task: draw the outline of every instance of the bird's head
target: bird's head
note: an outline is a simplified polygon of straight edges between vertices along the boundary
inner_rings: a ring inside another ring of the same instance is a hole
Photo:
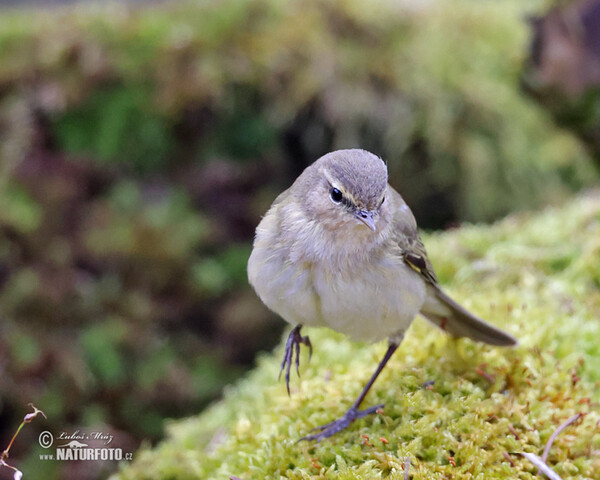
[[[304,172],[305,179],[300,184],[298,200],[304,204],[309,216],[327,230],[334,230],[339,234],[354,235],[376,234],[381,229],[385,210],[385,198],[387,190],[387,167],[381,158],[364,150],[353,149],[334,151],[320,158]]]

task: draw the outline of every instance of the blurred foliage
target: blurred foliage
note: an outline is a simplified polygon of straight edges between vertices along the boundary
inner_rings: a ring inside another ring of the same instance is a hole
[[[516,348],[499,348],[449,336],[418,318],[367,397],[367,406],[386,404],[381,413],[358,420],[347,429],[319,443],[296,441],[311,428],[343,415],[385,352],[385,341],[372,346],[357,344],[327,329],[305,329],[315,349],[310,362],[306,351],[302,353],[301,379],[294,374],[291,397],[277,377],[283,342],[275,354],[263,355],[256,369],[227,392],[225,398],[200,415],[170,423],[168,438],[155,448],[142,448],[114,479],[127,480],[221,478],[318,480],[406,479],[402,465],[410,458],[410,478],[417,480],[451,478],[456,480],[517,478],[531,480],[541,478],[537,468],[518,453],[527,452],[540,456],[550,437],[567,418],[579,413],[581,418],[556,437],[546,461],[563,480],[597,479],[600,468],[599,400],[600,312],[600,190],[535,215],[514,215],[492,226],[466,226],[424,238],[432,261],[453,297],[484,318],[517,336],[520,343]]]
[[[137,171],[146,172],[162,167],[173,146],[174,142],[167,120],[154,114],[148,107],[152,100],[150,93],[141,89],[137,85],[128,87],[94,91],[82,104],[66,112],[54,121],[54,131],[58,145],[66,151],[77,152],[89,152],[100,160],[127,162]]]
[[[392,184],[401,191],[424,227],[434,228],[460,221],[491,220],[512,210],[562,202],[570,193],[599,179],[578,140],[557,128],[539,107],[521,94],[518,80],[527,50],[526,15],[544,7],[536,0],[403,2],[234,0],[171,2],[140,9],[117,3],[81,5],[53,11],[0,11],[0,364],[0,420],[8,420],[31,400],[45,410],[55,430],[73,425],[106,425],[118,433],[121,444],[160,436],[163,418],[196,412],[218,395],[224,385],[252,362],[256,351],[274,345],[284,325],[264,308],[246,284],[245,266],[255,225],[277,193],[316,157],[336,148],[363,147],[387,160]]]
[[[523,73],[523,84],[526,90],[549,111],[559,124],[577,134],[588,146],[599,166],[600,164],[600,0],[570,0],[558,3],[547,13],[532,20],[533,34],[526,66]]]
[[[418,8],[409,3],[379,2],[377,10],[358,2],[289,2],[284,6],[273,0],[232,0],[227,2],[177,3],[139,10],[116,4],[102,7],[83,6],[54,13],[10,16],[0,21],[0,84],[7,97],[25,98],[29,107],[42,114],[57,148],[131,166],[133,172],[171,171],[176,164],[219,157],[255,160],[265,152],[280,165],[288,163],[288,180],[318,156],[337,147],[363,146],[389,161],[391,177],[427,226],[440,226],[459,220],[491,220],[512,210],[563,198],[565,193],[598,178],[580,145],[553,125],[549,119],[520,93],[518,86],[522,63],[526,55],[527,31],[524,15],[541,8],[540,2],[503,1],[476,7],[470,2],[449,3],[442,1]]]

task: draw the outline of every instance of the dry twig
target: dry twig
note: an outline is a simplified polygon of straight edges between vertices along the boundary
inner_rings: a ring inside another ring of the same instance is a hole
[[[580,418],[581,414],[577,413],[571,417],[558,427],[553,433],[550,437],[545,447],[541,458],[543,462],[546,462],[549,451],[556,437],[568,426]]]
[[[551,480],[562,480],[560,476],[546,464],[547,456],[552,445],[557,436],[568,426],[580,418],[581,414],[577,413],[568,419],[557,428],[550,437],[545,447],[541,458],[535,454],[529,453],[519,453],[527,459],[539,469],[539,473],[543,473],[545,475]]]

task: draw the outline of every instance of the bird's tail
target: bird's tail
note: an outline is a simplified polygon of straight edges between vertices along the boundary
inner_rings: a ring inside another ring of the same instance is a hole
[[[439,287],[432,285],[428,285],[426,301],[421,310],[421,314],[434,324],[446,332],[459,337],[468,337],[474,340],[483,342],[488,344],[502,346],[512,346],[518,343],[514,337],[472,314],[444,293]]]

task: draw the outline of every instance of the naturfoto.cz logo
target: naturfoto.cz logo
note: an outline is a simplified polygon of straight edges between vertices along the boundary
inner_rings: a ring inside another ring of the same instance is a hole
[[[56,446],[55,454],[46,454],[40,455],[40,460],[75,461],[109,461],[132,460],[132,453],[128,452],[124,453],[122,449],[109,447],[114,437],[112,435],[101,432],[95,432],[85,433],[78,430],[72,433],[61,432],[56,439],[57,443]],[[56,443],[53,434],[48,431],[43,431],[39,437],[39,445],[47,449],[51,447]],[[99,447],[90,445],[93,443],[104,445]]]

